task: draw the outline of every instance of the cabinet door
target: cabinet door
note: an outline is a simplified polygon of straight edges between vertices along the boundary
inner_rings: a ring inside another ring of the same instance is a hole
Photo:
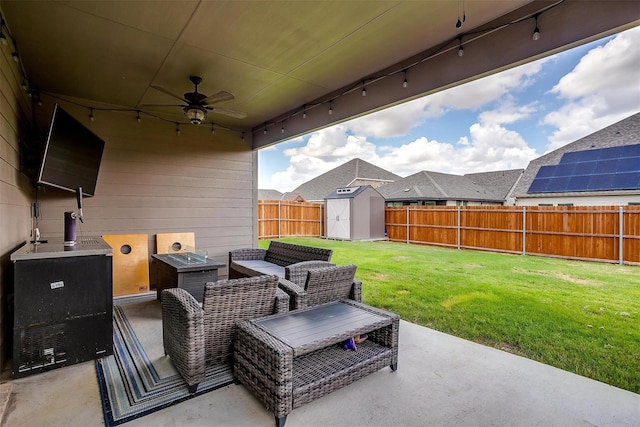
[[[98,314],[111,314],[112,297],[111,266],[111,256],[81,256],[18,261],[15,264],[15,327],[25,327],[41,324],[56,323],[62,320]]]

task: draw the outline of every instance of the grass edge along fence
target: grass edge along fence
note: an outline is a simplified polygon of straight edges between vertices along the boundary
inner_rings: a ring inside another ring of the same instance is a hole
[[[421,244],[527,255],[534,255],[634,265],[640,265],[640,206],[559,206],[553,207],[517,206],[403,206],[385,208],[385,224],[388,240],[416,244]],[[258,204],[258,215],[259,239],[272,239],[291,236],[325,237],[324,205],[319,203],[260,200]]]

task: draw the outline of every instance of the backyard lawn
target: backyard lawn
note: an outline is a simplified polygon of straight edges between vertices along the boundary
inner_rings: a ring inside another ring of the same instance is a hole
[[[640,267],[484,252],[451,249],[382,241],[374,242],[357,242],[326,240],[315,238],[284,238],[287,242],[333,249],[332,261],[338,264],[355,263],[358,267],[355,277],[363,281],[363,302],[397,313],[405,320],[519,355],[640,394]],[[258,246],[267,248],[269,241],[260,241]]]

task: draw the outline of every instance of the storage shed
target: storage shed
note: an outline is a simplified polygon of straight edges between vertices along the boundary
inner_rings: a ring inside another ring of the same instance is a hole
[[[385,238],[385,199],[379,192],[369,185],[353,187],[339,188],[325,197],[325,212],[326,238],[342,240],[372,240]]]

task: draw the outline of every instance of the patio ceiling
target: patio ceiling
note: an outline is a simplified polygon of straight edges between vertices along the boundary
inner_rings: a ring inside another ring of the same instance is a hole
[[[556,1],[500,0],[472,1],[175,1],[2,1],[0,9],[15,41],[31,87],[43,94],[86,100],[88,106],[110,105],[148,112],[174,122],[189,123],[179,107],[145,107],[144,104],[180,104],[178,100],[150,86],[157,85],[178,96],[193,90],[189,75],[202,76],[200,92],[209,95],[224,89],[236,97],[215,106],[247,113],[243,120],[210,111],[207,122],[253,134],[253,148],[264,146],[459,83],[638,24],[638,3],[626,1],[590,2],[567,1],[540,15],[543,36],[538,44],[531,41],[534,14],[560,2]],[[467,53],[463,67],[458,57],[459,35]],[[409,69],[411,84],[402,91],[403,70]],[[322,107],[335,100],[336,114],[329,116]],[[465,22],[459,29],[455,25],[464,5]],[[364,102],[360,93],[363,83],[371,94]],[[309,106],[308,121],[301,118],[304,105]],[[521,19],[520,24],[496,28]]]

